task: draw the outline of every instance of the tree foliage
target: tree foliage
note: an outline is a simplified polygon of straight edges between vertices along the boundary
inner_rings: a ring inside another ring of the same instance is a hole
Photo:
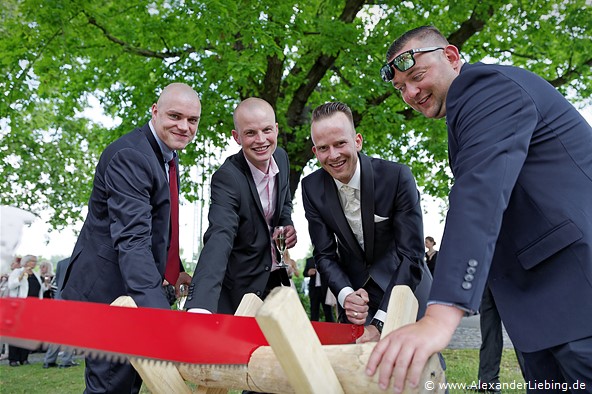
[[[444,121],[426,120],[407,107],[389,84],[382,83],[378,72],[391,41],[410,28],[427,24],[436,25],[462,53],[465,60],[514,64],[536,72],[577,103],[589,100],[591,91],[592,41],[592,11],[583,0],[456,0],[378,1],[344,0],[273,1],[179,0],[92,1],[74,0],[4,0],[0,20],[0,56],[2,100],[0,104],[1,203],[34,210],[49,208],[55,213],[50,223],[58,228],[77,219],[90,194],[94,167],[102,150],[110,142],[149,119],[149,109],[162,87],[173,81],[184,81],[195,87],[202,97],[203,113],[197,140],[182,153],[182,164],[203,166],[214,147],[225,147],[232,127],[232,110],[239,100],[251,96],[263,97],[275,107],[280,128],[280,145],[285,147],[291,159],[291,188],[294,194],[305,166],[314,165],[309,135],[311,110],[328,100],[341,100],[353,108],[357,130],[363,134],[365,152],[409,164],[424,192],[434,196],[446,196],[451,182],[447,167],[446,131]],[[206,177],[192,183],[187,177],[182,182],[187,199],[195,200]],[[101,111],[116,123],[101,123],[96,115]],[[97,98],[99,105],[89,106]]]

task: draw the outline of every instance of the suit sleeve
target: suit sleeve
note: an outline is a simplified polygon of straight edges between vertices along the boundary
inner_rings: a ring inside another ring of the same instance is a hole
[[[169,309],[169,305],[162,290],[162,277],[157,267],[152,251],[152,207],[150,201],[156,174],[152,173],[152,168],[143,154],[133,149],[126,149],[115,154],[109,163],[105,171],[105,187],[108,193],[107,204],[109,216],[111,237],[114,248],[118,251],[119,267],[127,292],[139,306]]]
[[[397,256],[401,264],[392,278],[386,290],[379,309],[386,311],[392,290],[395,285],[407,285],[414,291],[422,279],[422,275],[425,274],[421,268],[424,264],[423,259],[424,246],[422,213],[419,193],[413,176],[408,166],[401,166],[397,184],[397,192],[394,203],[393,225]]]
[[[207,309],[213,313],[217,312],[222,285],[225,276],[230,255],[232,251],[233,245],[239,226],[240,187],[232,172],[223,167],[213,174],[211,182],[211,199],[208,217],[209,226],[204,236],[204,243],[192,281],[194,287],[192,299],[187,302],[186,307]]]
[[[431,301],[454,304],[471,311],[477,311],[487,279],[504,212],[527,155],[530,142],[538,117],[534,102],[516,82],[488,67],[474,67],[463,71],[450,88],[447,100],[447,117],[452,168],[455,178],[449,199],[450,206],[430,297]]]
[[[279,191],[282,195],[283,203],[280,215],[279,224],[284,226],[289,225],[294,225],[291,216],[293,207],[292,204],[292,199],[290,189],[290,177],[289,179],[290,169],[289,160],[287,154],[284,150],[281,150],[282,154],[280,159],[282,163],[278,163],[278,167],[280,168],[280,174],[281,179]],[[278,198],[280,197],[278,194]]]

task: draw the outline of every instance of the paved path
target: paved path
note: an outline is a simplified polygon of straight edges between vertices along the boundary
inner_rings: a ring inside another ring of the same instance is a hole
[[[448,348],[453,349],[472,348],[479,349],[481,344],[481,337],[479,323],[479,315],[465,317],[462,319],[461,323],[455,332]],[[503,332],[504,348],[514,348],[504,328]]]

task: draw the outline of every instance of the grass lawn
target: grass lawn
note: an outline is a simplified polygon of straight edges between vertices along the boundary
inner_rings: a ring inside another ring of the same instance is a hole
[[[10,367],[6,360],[2,361],[0,368],[0,393],[5,394],[57,394],[82,393],[84,389],[84,368],[82,359],[77,360],[82,365],[66,369],[53,368],[49,369],[43,369],[42,354],[34,354],[30,356],[31,365],[16,367]],[[478,349],[456,349],[454,350],[445,350],[443,353],[447,363],[447,382],[465,384],[469,386],[477,380],[478,359]],[[502,383],[523,382],[513,349],[504,349],[500,379]],[[451,389],[449,393],[474,393],[470,390]],[[526,390],[503,390],[504,393],[524,393]],[[144,387],[141,392],[148,393],[149,391]]]

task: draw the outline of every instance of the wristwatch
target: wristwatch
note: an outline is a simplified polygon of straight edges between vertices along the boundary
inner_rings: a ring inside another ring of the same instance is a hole
[[[379,333],[382,333],[384,324],[384,322],[375,318],[373,318],[370,324],[375,326],[378,329]]]

